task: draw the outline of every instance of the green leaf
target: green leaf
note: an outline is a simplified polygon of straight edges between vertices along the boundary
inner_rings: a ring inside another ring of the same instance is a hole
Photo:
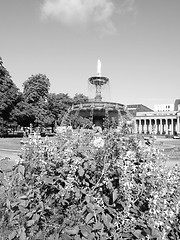
[[[89,165],[86,161],[84,164],[84,169],[88,169],[89,167]]]
[[[25,216],[25,217],[30,218],[32,217],[33,213],[34,212],[28,212]]]
[[[94,240],[95,239],[95,235],[96,234],[92,233],[88,236],[88,240]]]
[[[110,224],[108,219],[106,215],[104,214],[102,214],[102,219],[104,223],[108,230],[110,229]]]
[[[20,236],[19,240],[26,240],[26,234],[24,230],[23,230],[20,235]]]
[[[93,227],[93,231],[97,230],[101,230],[103,227],[102,223],[100,222],[96,222],[98,223],[95,223]]]
[[[29,227],[33,225],[35,221],[34,220],[30,220],[26,223],[27,227]]]
[[[33,215],[33,220],[36,221],[38,221],[40,217],[40,215],[36,213]]]
[[[109,204],[109,197],[105,195],[103,195],[103,201],[107,204]]]
[[[6,204],[7,208],[10,209],[10,206],[11,204],[8,198],[7,197]]]
[[[98,205],[95,205],[96,210],[96,214],[98,214],[104,212],[104,209]]]
[[[113,192],[113,202],[117,201],[116,200],[118,195],[117,194],[117,190],[116,188]]]
[[[19,205],[19,204],[18,200],[17,202],[11,203],[11,207],[13,208],[18,205]]]
[[[76,188],[74,188],[76,198],[80,198],[81,196],[79,188],[74,187]]]
[[[54,235],[50,235],[48,238],[48,240],[55,240],[55,236]]]
[[[89,195],[86,200],[86,202],[88,202],[87,206],[88,212],[93,213],[94,213],[94,205],[91,203],[87,201],[90,201]]]
[[[87,213],[89,214],[86,216],[85,222],[88,223],[94,216],[95,215],[91,213]]]
[[[20,200],[19,205],[23,207],[27,207],[28,203],[28,201],[24,200]]]
[[[79,230],[79,227],[77,226],[73,227],[75,228],[70,228],[65,230],[66,233],[70,235],[74,235],[78,234]]]
[[[83,176],[85,172],[83,168],[80,166],[78,172],[80,177],[82,177]]]
[[[53,180],[55,179],[52,177],[45,177],[44,175],[43,179],[46,184],[53,184],[55,182]]]
[[[74,240],[81,240],[80,236],[78,235],[79,236],[75,236]]]
[[[29,198],[25,195],[21,195],[23,196],[20,196],[20,199],[24,200],[22,199],[26,200]]]
[[[14,239],[16,237],[17,233],[15,230],[14,231],[10,233],[8,237],[9,239],[10,240]]]
[[[142,237],[141,230],[135,230],[134,232],[133,230],[133,235],[139,239]]]
[[[2,170],[0,173],[0,180],[3,180],[4,178],[4,174]]]
[[[92,229],[88,226],[84,225],[81,225],[80,228],[82,235],[87,238],[91,233]]]
[[[72,239],[68,234],[64,233],[61,234],[61,239],[64,240],[72,240]]]
[[[19,173],[21,173],[24,177],[25,167],[23,165],[19,165],[18,169]]]

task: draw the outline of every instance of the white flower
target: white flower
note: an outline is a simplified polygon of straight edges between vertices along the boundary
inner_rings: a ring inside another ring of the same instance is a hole
[[[56,129],[56,133],[60,134],[61,133],[65,133],[67,129],[67,127],[65,126],[58,126]]]
[[[120,133],[122,131],[122,127],[121,126],[117,126],[116,130],[114,130],[118,133]]]
[[[134,155],[136,155],[135,152],[131,151],[127,151],[126,156],[127,158],[132,160],[135,159],[136,156]]]
[[[101,133],[102,133],[102,128],[100,126],[96,126],[92,128],[96,131],[94,132]]]
[[[100,148],[104,147],[105,142],[104,139],[103,139],[100,137],[96,137],[93,142],[94,146],[98,148]]]
[[[67,132],[68,131],[72,132],[73,130],[72,126],[68,126],[67,128]]]
[[[47,165],[47,162],[41,159],[40,158],[40,162],[44,163],[43,164]]]
[[[64,154],[68,156],[72,154],[73,154],[73,152],[71,148],[68,148],[64,150]]]

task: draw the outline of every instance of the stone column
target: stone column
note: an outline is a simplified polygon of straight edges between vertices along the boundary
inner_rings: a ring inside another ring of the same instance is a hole
[[[147,135],[148,131],[148,119],[145,119],[145,132]]]
[[[174,131],[177,132],[177,119],[174,119]]]
[[[167,119],[168,121],[168,134],[171,134],[171,119]]]
[[[142,133],[143,129],[143,123],[141,122],[143,122],[141,118],[140,121],[140,130],[141,128],[140,133]]]
[[[179,117],[180,116],[177,116],[177,133],[179,133],[180,131],[179,126],[180,128]]]
[[[138,128],[138,121],[140,120],[136,119],[134,121],[134,133],[138,133],[139,129]]]
[[[173,136],[174,132],[173,119],[174,118],[171,118],[171,133]]]
[[[146,120],[144,118],[142,122],[143,122],[143,131],[145,135],[146,132]]]
[[[139,119],[135,125],[135,133],[139,133]],[[137,125],[137,123],[138,123],[138,124]]]
[[[162,119],[160,117],[160,134],[162,134],[163,130]]]
[[[144,120],[144,134],[148,133],[147,132],[147,123],[145,118]]]
[[[139,119],[139,134],[143,133],[142,132],[142,130],[141,119]]]
[[[141,121],[142,120],[138,119],[139,123],[138,128],[138,132],[140,135],[141,131]]]
[[[168,134],[168,119],[165,119],[165,133]]]
[[[153,119],[151,119],[151,129],[150,127],[151,131],[151,135],[153,132]]]
[[[158,130],[158,119],[155,119],[155,134],[157,134]]]
[[[149,134],[153,133],[152,132],[152,123],[150,118],[149,120],[149,128],[148,126]]]

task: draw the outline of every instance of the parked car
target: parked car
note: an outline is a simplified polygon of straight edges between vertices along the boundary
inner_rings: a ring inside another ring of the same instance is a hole
[[[175,135],[174,134],[173,139],[180,139],[180,136],[179,135]]]

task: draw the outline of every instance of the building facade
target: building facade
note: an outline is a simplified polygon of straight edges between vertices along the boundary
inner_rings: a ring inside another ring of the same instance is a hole
[[[151,133],[162,135],[175,135],[180,134],[180,99],[176,99],[174,105],[174,109],[172,110],[167,109],[167,111],[163,109],[162,111],[158,110],[159,111],[139,111],[137,108],[134,115],[135,127],[135,132],[139,134],[153,134]],[[131,109],[133,105],[130,105],[131,107],[130,109],[128,106],[128,110],[131,111]],[[136,105],[134,105],[134,106],[138,106]]]
[[[167,112],[163,111],[161,112],[139,112],[136,114],[135,121],[135,132],[141,134],[151,134],[153,133],[162,135],[175,135],[180,133],[180,112],[174,111],[169,111]]]
[[[159,104],[154,106],[154,111],[162,112],[163,111],[173,111],[174,109],[174,104]]]

